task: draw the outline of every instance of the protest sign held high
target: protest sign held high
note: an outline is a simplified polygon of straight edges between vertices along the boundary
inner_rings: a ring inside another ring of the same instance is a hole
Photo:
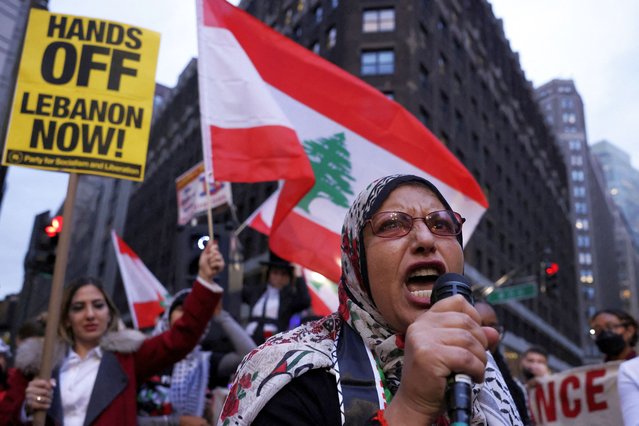
[[[2,164],[26,166],[43,169],[94,174],[136,180],[143,180],[153,104],[156,67],[160,34],[139,27],[91,18],[48,13],[34,8],[31,12],[23,50]]]

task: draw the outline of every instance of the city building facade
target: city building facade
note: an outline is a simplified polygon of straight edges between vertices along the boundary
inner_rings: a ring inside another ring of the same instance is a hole
[[[639,254],[639,203],[636,198],[639,188],[639,172],[631,164],[629,154],[607,141],[603,140],[592,145],[591,150],[594,157],[600,168],[601,179],[614,203],[617,207],[615,237],[617,245],[615,255],[621,298],[625,309],[632,313],[635,317],[639,316],[638,306],[639,300]]]
[[[571,215],[574,228],[573,240],[577,278],[574,284],[579,289],[578,294],[579,314],[578,320],[580,324],[582,344],[587,350],[586,355],[594,359],[599,358],[599,352],[589,339],[589,320],[596,311],[605,307],[620,307],[621,303],[619,282],[615,279],[617,269],[611,257],[615,250],[614,232],[615,228],[615,207],[600,180],[590,152],[587,136],[583,101],[572,80],[555,79],[542,85],[535,90],[535,96],[545,117],[546,124],[553,130],[563,155],[569,178]]]

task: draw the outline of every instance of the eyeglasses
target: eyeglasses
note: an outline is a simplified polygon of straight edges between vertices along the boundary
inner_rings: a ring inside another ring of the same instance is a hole
[[[590,337],[594,340],[604,331],[613,331],[618,329],[627,327],[630,324],[626,323],[619,323],[617,324],[607,324],[603,329],[596,327],[598,328],[590,328],[589,333]]]
[[[423,220],[431,233],[440,236],[455,236],[460,234],[462,230],[462,224],[466,221],[460,214],[450,210],[433,211],[424,217],[413,217],[407,213],[395,211],[379,212],[373,215],[367,222],[370,223],[373,234],[379,237],[386,238],[397,238],[405,236],[411,231],[415,220]]]

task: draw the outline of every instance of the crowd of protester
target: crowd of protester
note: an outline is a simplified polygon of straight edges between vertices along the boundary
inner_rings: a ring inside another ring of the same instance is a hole
[[[46,314],[28,321],[18,329],[12,345],[0,339],[0,425],[30,424],[35,413],[44,412],[51,424],[78,425],[202,425],[219,424],[372,424],[447,424],[445,390],[451,373],[464,373],[472,378],[472,425],[536,425],[529,396],[553,374],[548,347],[534,346],[521,348],[516,360],[505,356],[504,339],[510,326],[501,322],[494,307],[482,300],[473,304],[457,296],[430,304],[430,290],[437,277],[448,272],[463,273],[462,218],[431,182],[412,175],[396,175],[376,180],[357,196],[346,216],[342,230],[342,277],[339,283],[340,305],[337,313],[297,326],[295,318],[308,311],[311,300],[306,284],[290,262],[271,254],[261,284],[243,287],[242,296],[249,315],[238,319],[222,308],[223,287],[214,281],[226,264],[215,242],[210,242],[200,256],[198,276],[192,287],[175,293],[152,331],[145,333],[125,327],[111,299],[95,277],[81,277],[65,286],[51,379],[39,378]],[[602,309],[590,318],[590,336],[601,354],[601,363],[618,363],[619,409],[626,425],[639,425],[639,358],[636,351],[639,327],[635,318],[619,309]],[[209,340],[213,329],[220,338]]]

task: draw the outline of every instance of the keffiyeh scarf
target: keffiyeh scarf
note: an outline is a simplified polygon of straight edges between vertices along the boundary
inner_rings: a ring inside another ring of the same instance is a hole
[[[170,414],[203,416],[210,368],[210,352],[202,351],[199,343],[185,358],[175,364],[170,372],[158,378],[151,383],[144,384],[138,394],[138,404],[142,411],[142,415],[153,416]],[[177,301],[183,302],[190,289],[185,289],[178,292],[173,296],[171,304],[155,327],[152,335],[159,335],[170,328],[170,315]]]
[[[362,232],[367,220],[375,213],[393,190],[402,184],[413,183],[424,185],[438,197],[446,209],[451,208],[437,189],[429,182],[422,178],[409,175],[393,175],[375,181],[360,193],[347,213],[342,230],[341,241],[341,252],[342,274],[339,285],[339,311],[322,319],[274,336],[247,355],[240,365],[219,419],[221,426],[250,424],[273,396],[293,379],[312,369],[326,369],[336,376],[343,424],[345,415],[340,384],[340,375],[337,348],[340,329],[348,324],[360,336],[370,355],[370,359],[379,369],[384,380],[377,380],[380,408],[384,408],[399,387],[403,362],[403,336],[396,334],[380,314],[370,296]],[[473,425],[517,425],[521,424],[506,386],[493,360],[489,357],[484,383],[473,385]]]

